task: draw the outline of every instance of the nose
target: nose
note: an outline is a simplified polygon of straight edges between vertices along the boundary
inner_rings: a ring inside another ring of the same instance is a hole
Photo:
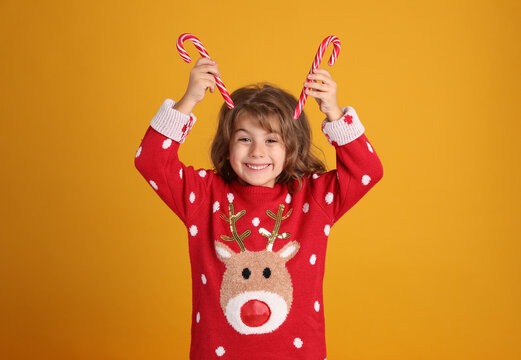
[[[253,157],[264,157],[265,152],[263,144],[259,142],[253,142],[250,148],[250,156]]]
[[[258,327],[266,323],[269,319],[271,315],[271,311],[268,305],[261,301],[253,299],[246,302],[241,308],[241,313],[240,311],[241,319],[245,325],[252,327]]]

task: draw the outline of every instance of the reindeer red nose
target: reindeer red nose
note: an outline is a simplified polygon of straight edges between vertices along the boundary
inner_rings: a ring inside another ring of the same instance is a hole
[[[252,327],[256,327],[260,326],[264,324],[270,319],[271,313],[269,306],[265,303],[261,301],[257,300],[250,300],[241,307],[241,321],[248,326]]]

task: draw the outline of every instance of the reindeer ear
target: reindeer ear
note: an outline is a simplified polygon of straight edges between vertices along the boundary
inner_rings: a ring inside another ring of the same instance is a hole
[[[292,241],[284,246],[284,247],[277,252],[279,256],[287,261],[294,257],[299,250],[300,248],[300,244],[296,241]]]
[[[225,263],[231,258],[234,253],[228,246],[218,241],[215,241],[215,248],[217,256],[223,263]]]

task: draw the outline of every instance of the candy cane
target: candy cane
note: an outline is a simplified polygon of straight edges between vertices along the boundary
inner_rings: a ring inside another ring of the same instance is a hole
[[[183,43],[186,40],[190,40],[195,46],[199,52],[202,57],[211,58],[201,42],[197,37],[189,33],[185,33],[180,35],[177,41],[177,49],[180,55],[185,62],[190,63],[191,59],[190,57],[184,48]],[[234,108],[234,104],[222,80],[218,76],[214,76],[216,81],[216,84],[222,95],[227,105],[230,109]]]
[[[317,69],[320,65],[325,51],[330,43],[333,43],[334,47],[333,52],[328,63],[330,67],[335,63],[341,48],[340,40],[335,36],[331,35],[333,36],[329,36],[323,40],[319,47],[310,71],[309,74],[313,74],[313,70]],[[306,87],[303,87],[299,100],[298,104],[294,112],[293,118],[296,119],[300,116],[300,112],[301,113],[307,98],[307,94],[305,92]]]

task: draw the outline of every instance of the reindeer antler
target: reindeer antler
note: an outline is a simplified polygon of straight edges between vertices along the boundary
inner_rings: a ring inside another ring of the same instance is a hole
[[[222,213],[220,215],[221,219],[222,219],[230,224],[230,228],[232,235],[232,237],[221,235],[221,239],[225,241],[236,241],[240,248],[241,252],[246,251],[243,241],[245,238],[251,234],[251,230],[246,230],[243,234],[239,235],[236,228],[236,221],[246,214],[246,210],[242,210],[238,213],[234,215],[234,207],[232,203],[229,203],[229,217],[228,217]]]
[[[279,234],[278,232],[280,229],[281,221],[287,219],[291,214],[293,209],[290,209],[285,216],[282,216],[285,206],[284,204],[280,204],[276,216],[269,208],[266,212],[269,217],[275,220],[275,225],[273,230],[271,233],[263,228],[259,229],[259,232],[268,239],[267,250],[272,252],[273,244],[277,238],[282,239],[286,239],[290,237],[290,234],[286,232]]]

